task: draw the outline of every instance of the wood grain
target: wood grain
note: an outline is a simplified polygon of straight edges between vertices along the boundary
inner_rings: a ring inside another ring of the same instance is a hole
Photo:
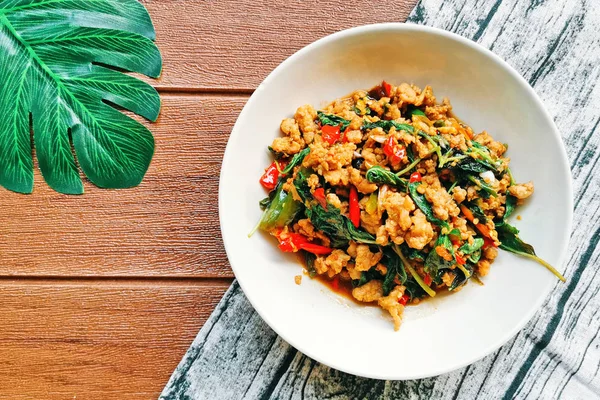
[[[36,185],[33,195],[25,196],[1,190],[0,195],[3,211],[0,215],[0,254],[2,258],[0,275],[43,276],[133,276],[232,277],[223,247],[219,228],[217,202],[219,169],[223,152],[232,126],[246,100],[246,96],[180,96],[163,96],[163,109],[159,122],[151,126],[156,140],[156,154],[145,179],[139,187],[129,190],[111,191],[99,189],[89,183],[85,184],[86,195],[78,197],[62,195],[52,191],[43,181],[36,169]]]
[[[201,283],[191,281],[173,282],[132,282],[107,281],[101,284],[85,282],[58,282],[52,280],[32,282],[2,281],[0,293],[0,399],[155,399],[191,341],[229,285],[228,281]]]
[[[216,398],[243,399],[321,399],[325,398],[414,399],[424,398],[447,399],[600,399],[600,296],[600,277],[597,266],[600,261],[600,67],[597,61],[600,56],[600,13],[586,0],[571,1],[469,0],[421,0],[408,20],[454,31],[491,49],[510,63],[529,81],[545,103],[563,135],[572,169],[575,197],[574,223],[568,260],[565,270],[566,284],[558,282],[541,309],[519,334],[500,349],[472,365],[438,377],[411,381],[379,381],[360,378],[331,369],[308,358],[277,337],[252,309],[238,285],[234,284],[189,349],[161,396],[165,400]],[[224,357],[228,360],[223,364],[214,362]]]
[[[404,20],[415,0],[387,1],[371,4],[321,4],[314,0],[308,2],[165,0],[147,0],[165,62],[162,79],[150,82],[163,92],[163,108],[159,121],[150,127],[156,137],[156,155],[141,187],[120,191],[101,190],[86,182],[86,194],[81,197],[62,196],[48,189],[37,170],[34,195],[24,196],[0,190],[3,212],[0,216],[0,361],[0,399],[155,399],[175,366],[229,284],[232,275],[223,248],[218,225],[217,194],[221,158],[233,123],[250,93],[277,64],[297,50],[316,39],[346,27],[375,22]]]
[[[417,0],[362,2],[321,2],[316,0],[283,2],[274,0],[211,1],[201,0],[143,0],[153,19],[157,33],[157,43],[164,57],[163,75],[157,84],[160,89],[192,91],[200,89],[205,90],[225,89],[232,91],[252,91],[266,76],[273,69],[290,55],[317,39],[346,28],[380,22],[404,22]]]

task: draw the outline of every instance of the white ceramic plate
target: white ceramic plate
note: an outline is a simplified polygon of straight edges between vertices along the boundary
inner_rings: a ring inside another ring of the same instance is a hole
[[[536,191],[526,205],[517,209],[522,221],[514,221],[524,240],[532,244],[539,255],[561,270],[566,251],[572,216],[572,191],[567,157],[555,125],[531,87],[509,66],[494,54],[470,41],[445,31],[409,24],[379,24],[346,30],[317,41],[296,53],[274,70],[256,90],[241,113],[229,139],[222,166],[219,196],[220,223],[226,250],[233,270],[244,292],[261,317],[284,339],[303,353],[331,367],[360,376],[383,379],[412,379],[438,375],[469,364],[494,351],[517,333],[538,309],[557,280],[549,271],[534,262],[501,251],[482,287],[472,283],[456,294],[437,298],[415,307],[407,307],[400,332],[395,332],[390,318],[377,308],[360,306],[336,295],[320,283],[304,277],[301,286],[294,284],[294,276],[301,273],[301,267],[294,256],[281,253],[272,239],[260,233],[250,239],[246,236],[262,215],[257,203],[266,195],[258,180],[270,160],[266,147],[278,136],[281,119],[292,116],[298,106],[309,104],[319,108],[327,102],[361,88],[369,88],[384,80],[396,84],[408,82],[421,86],[431,85],[438,98],[449,97],[457,115],[479,132],[485,129],[499,141],[508,143],[512,170],[518,181],[534,180]]]

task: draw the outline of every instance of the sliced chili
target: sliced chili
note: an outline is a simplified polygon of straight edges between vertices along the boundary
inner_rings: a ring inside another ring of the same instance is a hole
[[[327,202],[325,194],[324,188],[318,188],[313,192],[313,196],[326,211],[327,209]]]
[[[487,237],[485,237],[483,238],[484,242],[483,248],[485,249],[489,247],[498,247],[498,244],[493,240]]]
[[[382,86],[384,90],[386,97],[390,97],[391,95],[391,88],[392,88],[390,84],[385,81],[383,81],[382,84]]]
[[[295,252],[302,250],[318,255],[326,255],[331,253],[333,249],[328,247],[312,243],[304,236],[300,234],[288,232],[284,234],[280,231],[273,232],[273,234],[279,241],[279,247],[282,252]]]
[[[430,286],[432,282],[432,279],[430,275],[428,274],[426,274],[423,279],[424,283],[428,286]]]
[[[464,265],[466,264],[466,260],[461,256],[457,253],[455,256],[456,260],[459,265]]]
[[[279,176],[279,171],[277,167],[277,163],[275,160],[265,171],[259,181],[264,188],[268,190],[272,190],[276,187]]]
[[[332,145],[339,140],[341,135],[340,128],[339,126],[324,125],[321,129],[322,133],[322,138],[331,145]]]
[[[409,183],[420,182],[422,181],[422,177],[420,173],[419,172],[415,172],[411,174],[409,179]]]
[[[404,294],[400,299],[399,297],[398,302],[402,305],[406,305],[408,302],[410,298],[407,294]]]
[[[305,243],[301,243],[299,244],[299,248],[306,251],[316,255],[325,255],[330,254],[333,250],[334,249],[324,246],[315,244],[313,243],[307,242]]]
[[[350,220],[357,229],[360,225],[360,210],[358,197],[358,193],[356,187],[352,185],[350,186],[349,201],[349,208]]]
[[[394,165],[398,163],[406,156],[406,150],[404,146],[399,145],[393,137],[389,137],[385,143],[383,149],[384,153]]]
[[[303,235],[295,233],[287,233],[282,235],[280,232],[273,235],[279,240],[279,248],[284,252],[297,252],[300,248],[300,244],[307,242],[307,239]]]

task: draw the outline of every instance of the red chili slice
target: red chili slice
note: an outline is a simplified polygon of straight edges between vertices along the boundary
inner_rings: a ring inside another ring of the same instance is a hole
[[[304,243],[300,243],[299,248],[306,251],[316,255],[325,255],[330,254],[333,250],[334,249],[324,246],[315,244],[308,242]]]
[[[313,195],[314,197],[325,210],[327,210],[327,202],[325,194],[324,188],[318,188],[314,191]]]
[[[400,299],[399,297],[398,302],[402,305],[406,305],[408,302],[410,298],[407,294],[404,294]]]
[[[384,153],[394,165],[398,163],[406,156],[406,150],[404,146],[399,145],[393,137],[389,137],[385,143],[383,149]]]
[[[262,186],[268,190],[272,190],[276,187],[279,176],[279,171],[278,171],[276,162],[273,162],[265,171],[259,181]]]
[[[429,286],[430,284],[431,286],[432,280],[432,279],[430,275],[428,274],[426,274],[423,280],[425,284]]]
[[[358,193],[356,187],[352,185],[350,186],[349,201],[349,210],[350,220],[357,229],[360,225],[360,210],[358,197]]]
[[[339,140],[341,135],[340,128],[339,126],[335,126],[325,125],[321,127],[322,134],[322,138],[331,145],[332,145]]]
[[[391,88],[392,88],[390,84],[385,81],[383,81],[382,84],[382,86],[384,90],[386,97],[390,97],[391,95]]]
[[[413,172],[415,173],[411,174],[409,181],[411,183],[417,182],[421,182],[422,178],[421,174],[418,172]]]
[[[301,234],[288,232],[284,234],[280,230],[272,233],[279,241],[279,247],[282,252],[295,252],[302,250],[318,255],[326,255],[331,253],[334,249],[309,242],[307,238]]]

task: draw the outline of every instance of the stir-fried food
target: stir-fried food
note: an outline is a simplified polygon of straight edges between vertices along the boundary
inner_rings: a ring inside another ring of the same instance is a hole
[[[404,307],[444,290],[454,292],[459,290],[471,279],[478,280],[487,274],[500,249],[535,259],[564,280],[555,269],[535,255],[534,249],[519,238],[518,230],[506,220],[534,191],[533,183],[515,183],[509,167],[509,158],[505,156],[507,145],[497,141],[485,131],[477,134],[452,114],[452,106],[446,98],[439,104],[429,86],[423,89],[404,83],[396,87],[385,82],[368,91],[359,90],[346,97],[335,100],[319,112],[309,105],[299,107],[293,118],[285,118],[281,124],[282,137],[276,138],[270,147],[274,160],[259,181],[270,193],[260,204],[264,213],[257,227],[273,235],[283,252],[299,252],[304,255],[306,268],[311,277],[322,276],[335,282],[352,282],[351,294],[358,302],[375,303],[391,315],[396,330],[400,326]]]

